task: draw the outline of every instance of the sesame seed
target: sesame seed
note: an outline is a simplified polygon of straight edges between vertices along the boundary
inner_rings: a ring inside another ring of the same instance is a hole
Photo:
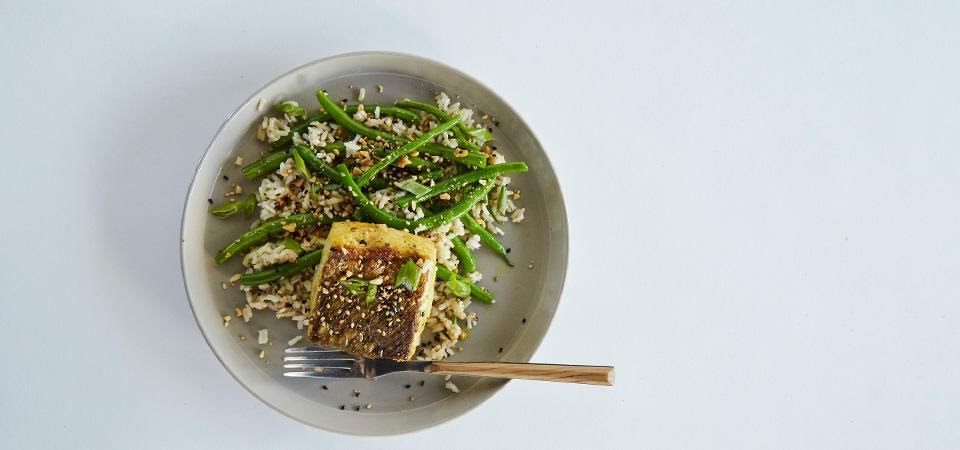
[[[419,383],[420,386],[424,386],[425,385],[425,381],[423,380],[422,379]]]
[[[340,410],[344,410],[345,409],[345,405],[340,405],[339,408]]]
[[[525,318],[524,319],[523,317],[522,322],[524,325],[527,321],[527,319]]]
[[[502,353],[503,351],[503,347],[500,347],[498,353]]]
[[[229,177],[227,175],[223,175],[223,180],[229,180]]]
[[[328,390],[328,386],[326,385],[322,385],[321,388],[323,390]]]

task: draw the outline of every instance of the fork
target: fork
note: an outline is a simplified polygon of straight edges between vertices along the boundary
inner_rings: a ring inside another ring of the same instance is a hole
[[[361,378],[374,379],[394,372],[419,372],[436,374],[534,380],[612,386],[614,381],[614,368],[609,366],[592,366],[491,362],[401,361],[386,359],[371,359],[354,356],[338,350],[315,347],[286,348],[285,353],[293,356],[284,356],[284,375],[290,377],[319,378]]]

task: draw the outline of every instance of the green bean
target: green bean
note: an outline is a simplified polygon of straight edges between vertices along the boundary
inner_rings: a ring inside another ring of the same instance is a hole
[[[380,139],[399,144],[406,144],[409,140],[391,133],[367,127],[352,118],[352,116],[335,104],[324,91],[320,90],[317,93],[317,98],[326,112],[330,114],[331,118],[346,129],[356,134],[373,139]],[[478,152],[470,152],[464,157],[455,156],[455,150],[437,144],[428,143],[420,150],[425,154],[437,154],[448,159],[468,165],[481,167],[486,165],[486,156]]]
[[[257,203],[254,196],[250,195],[248,198],[243,200],[225,203],[210,210],[211,214],[221,219],[225,219],[231,217],[236,214],[242,212],[245,217],[250,218],[252,217]]]
[[[478,187],[474,190],[463,197],[460,202],[445,210],[433,215],[419,219],[415,224],[415,229],[432,229],[452,221],[464,215],[477,203],[487,196],[495,184],[492,179],[488,179],[485,184]]]
[[[512,267],[514,266],[508,257],[504,246],[485,228],[480,225],[473,217],[468,214],[461,216],[461,220],[465,228],[472,233],[478,235],[481,241],[501,256],[508,266]]]
[[[335,104],[323,90],[318,90],[316,94],[317,99],[323,108],[325,112],[329,114],[331,118],[346,129],[356,134],[373,139],[379,138],[391,142],[401,142],[402,138],[393,134],[370,128],[353,119],[352,116]]]
[[[276,170],[280,165],[290,157],[290,152],[288,151],[270,153],[255,161],[243,167],[241,170],[244,176],[248,179],[252,180]]]
[[[363,193],[352,176],[349,170],[344,164],[337,165],[337,170],[343,183],[349,192],[353,197],[359,208],[369,218],[375,222],[385,224],[393,228],[400,229],[411,230],[415,229],[414,223],[408,220],[402,219],[380,209],[374,205],[369,200]]]
[[[465,243],[458,237],[455,236],[451,238],[453,254],[456,254],[460,262],[460,267],[464,273],[474,272],[476,269],[475,261]]]
[[[488,158],[486,154],[477,151],[467,150],[465,155],[458,156],[457,149],[451,148],[443,145],[432,143],[427,143],[420,149],[420,153],[440,156],[446,159],[472,167],[486,167]]]
[[[465,283],[470,287],[471,295],[474,299],[486,304],[490,304],[495,303],[495,299],[491,293],[485,289],[473,283],[468,279],[466,279],[455,274],[445,267],[437,265],[436,278],[442,281],[448,281],[452,279],[456,279]]]
[[[295,224],[298,226],[305,226],[317,224],[318,218],[311,214],[298,214],[284,218],[274,219],[266,222],[246,232],[229,244],[217,254],[215,259],[218,264],[222,264],[238,253],[264,241],[271,235],[282,231],[284,226],[291,224]],[[333,221],[323,216],[319,221],[321,223],[329,223]]]
[[[285,145],[291,141],[293,134],[301,132],[314,122],[328,122],[331,118],[330,114],[324,112],[320,112],[310,116],[299,122],[291,126],[290,133],[271,143],[271,146],[276,149]],[[380,115],[395,117],[411,123],[416,123],[420,118],[417,114],[408,110],[399,107],[387,105],[365,105],[365,110],[372,116],[376,107],[380,107]],[[355,114],[358,110],[358,105],[351,105],[346,107],[345,112],[351,115]]]
[[[364,109],[368,114],[368,116],[373,117],[377,107],[380,107],[380,116],[390,116],[398,118],[410,123],[416,123],[420,120],[420,116],[416,113],[397,106],[370,104],[368,105],[364,105]],[[359,105],[350,105],[345,108],[345,112],[352,115],[356,113],[359,109]]]
[[[291,141],[294,134],[301,132],[314,122],[326,122],[330,120],[330,115],[324,112],[320,112],[312,115],[297,123],[290,127],[290,131],[287,135],[283,136],[270,144],[275,150],[285,145]]]
[[[362,187],[367,184],[370,180],[386,167],[403,156],[415,151],[441,133],[449,129],[459,123],[461,119],[459,116],[424,133],[416,139],[408,142],[399,148],[389,153],[366,171],[357,179],[358,186]]]
[[[513,162],[509,163],[498,164],[481,169],[472,170],[445,180],[438,183],[431,187],[430,190],[420,195],[407,195],[396,200],[398,205],[405,206],[414,201],[419,203],[436,196],[462,187],[478,181],[482,179],[492,178],[505,173],[527,172],[528,168],[524,162]]]
[[[298,145],[294,149],[308,165],[315,170],[319,171],[328,178],[336,182],[340,180],[339,174],[329,165],[318,157],[312,149],[302,145]]]
[[[434,116],[439,122],[445,122],[449,120],[449,116],[438,107],[432,104],[408,99],[395,102],[395,105],[405,108],[423,111]],[[479,151],[479,147],[472,142],[469,137],[467,132],[466,125],[461,122],[453,131],[458,143],[469,150]]]
[[[258,285],[270,282],[283,277],[289,277],[319,263],[322,258],[322,248],[299,256],[296,261],[291,262],[278,265],[274,267],[255,272],[241,275],[239,282],[243,285]]]

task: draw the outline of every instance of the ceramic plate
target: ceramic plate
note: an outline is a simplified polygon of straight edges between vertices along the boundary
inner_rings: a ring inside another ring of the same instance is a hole
[[[200,329],[217,357],[238,382],[263,402],[290,417],[316,427],[349,434],[382,435],[409,432],[447,421],[479,405],[502,387],[505,381],[462,377],[453,379],[460,389],[458,395],[444,388],[443,376],[423,374],[394,374],[375,380],[319,380],[282,377],[281,355],[288,339],[300,333],[292,321],[275,319],[269,311],[258,312],[248,324],[236,319],[224,328],[221,318],[246,302],[237,288],[222,289],[222,283],[242,268],[238,260],[221,267],[214,263],[214,254],[248,227],[250,222],[240,219],[222,221],[208,214],[208,197],[220,204],[225,190],[241,180],[246,192],[253,192],[256,184],[245,181],[233,161],[239,155],[249,162],[257,159],[266,146],[255,139],[257,127],[270,105],[291,97],[310,110],[317,110],[315,91],[323,87],[335,98],[356,98],[349,86],[366,88],[365,103],[389,103],[404,98],[431,100],[440,90],[478,111],[493,115],[500,121],[494,132],[495,144],[509,161],[526,161],[531,171],[511,175],[512,185],[523,192],[519,205],[527,210],[522,224],[508,224],[503,241],[517,267],[509,268],[485,247],[475,252],[478,268],[485,274],[481,284],[494,293],[498,301],[492,306],[472,302],[480,320],[454,361],[528,361],[545,334],[559,303],[566,271],[568,242],[565,209],[557,178],[541,145],[516,111],[490,89],[462,72],[428,59],[399,53],[367,52],[335,56],[306,64],[278,77],[248,98],[222,126],[201,159],[187,196],[182,225],[182,268],[188,297]],[[270,328],[272,345],[257,345],[256,330]],[[260,350],[265,349],[266,358],[257,358]],[[265,106],[261,111],[256,107],[261,100]],[[385,87],[380,94],[375,86]]]

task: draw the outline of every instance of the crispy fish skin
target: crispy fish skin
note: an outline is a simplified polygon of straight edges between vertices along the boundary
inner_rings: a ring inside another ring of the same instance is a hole
[[[433,242],[428,239],[381,225],[356,222],[339,222],[332,225],[321,261],[314,277],[309,306],[311,311],[307,336],[310,341],[322,346],[341,349],[349,353],[369,358],[411,359],[415,353],[433,301],[437,250]],[[409,260],[414,261],[421,269],[420,283],[412,293],[403,286],[395,286],[397,274],[401,266]],[[343,280],[359,278],[379,283],[375,300],[369,303],[365,301],[366,289],[350,292]]]

